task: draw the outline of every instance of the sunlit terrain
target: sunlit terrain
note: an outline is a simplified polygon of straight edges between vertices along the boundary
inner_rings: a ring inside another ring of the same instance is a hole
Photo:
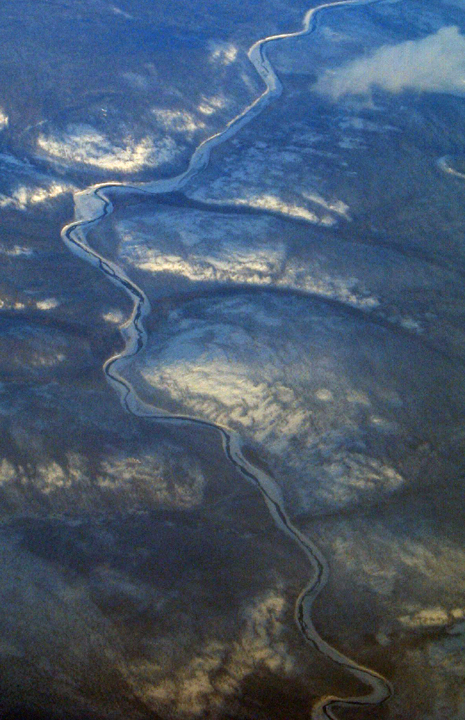
[[[340,2],[309,15],[318,2],[193,0],[190,5],[149,0],[94,1],[4,0],[0,9],[0,261],[0,718],[11,720],[465,720],[465,532],[463,523],[465,426],[465,0],[384,0]]]

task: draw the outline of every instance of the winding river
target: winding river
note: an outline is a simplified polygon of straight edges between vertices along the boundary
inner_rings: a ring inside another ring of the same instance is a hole
[[[143,318],[150,312],[149,302],[144,292],[115,264],[101,256],[87,243],[87,234],[92,227],[113,211],[110,195],[114,198],[123,193],[159,194],[176,192],[188,184],[191,179],[207,167],[212,150],[229,139],[264,110],[267,105],[282,93],[282,86],[266,54],[266,45],[312,33],[317,26],[318,16],[328,8],[374,4],[384,0],[340,0],[310,9],[304,16],[302,29],[293,33],[276,35],[259,40],[249,50],[248,57],[265,83],[265,90],[255,101],[228,123],[224,129],[201,143],[194,152],[186,170],[176,177],[140,184],[110,182],[94,185],[75,195],[75,217],[61,232],[62,239],[72,252],[98,268],[113,282],[129,295],[134,305],[129,320],[120,328],[125,344],[123,351],[105,361],[104,370],[108,382],[118,394],[125,410],[130,414],[176,425],[190,424],[210,428],[220,434],[225,455],[238,472],[259,490],[276,525],[297,544],[306,556],[312,571],[312,577],[296,599],[295,618],[303,638],[321,654],[362,682],[367,688],[366,694],[354,697],[327,696],[318,701],[311,710],[312,720],[326,718],[337,720],[336,708],[355,706],[380,705],[390,698],[393,692],[390,683],[376,671],[362,666],[330,645],[320,636],[312,621],[312,605],[324,588],[328,578],[328,563],[314,543],[293,524],[286,512],[280,488],[271,476],[244,457],[242,440],[238,434],[218,424],[186,415],[174,415],[143,402],[124,375],[124,370],[131,358],[144,349],[147,341]]]

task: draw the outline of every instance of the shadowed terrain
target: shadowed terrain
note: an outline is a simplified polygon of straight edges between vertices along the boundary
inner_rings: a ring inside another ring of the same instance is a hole
[[[331,706],[334,717],[429,720],[465,717],[465,637],[463,504],[464,396],[464,182],[463,169],[465,3],[445,0],[356,3],[322,11],[312,33],[268,44],[266,53],[284,88],[263,110],[213,149],[207,166],[174,191],[143,193],[135,185],[173,178],[185,170],[197,145],[221,130],[265,91],[263,82],[246,53],[259,38],[298,31],[310,3],[206,1],[192,3],[5,1],[0,10],[0,424],[0,716],[8,720],[169,720],[272,720],[309,718],[321,697],[365,697],[368,687],[305,642],[294,618],[296,600],[313,573],[302,550],[273,521],[263,497],[225,453],[216,424],[241,437],[243,461],[277,486],[293,525],[321,550],[328,563],[330,580],[311,610],[316,630],[337,651],[388,679],[395,695],[376,707]],[[120,366],[121,376],[147,406],[200,419],[205,425],[164,423],[126,413],[102,372],[103,363],[124,350],[132,299],[59,241],[61,229],[74,218],[73,195],[95,184],[116,181],[134,189],[110,195],[115,209],[86,230],[88,244],[134,282],[150,303],[143,350]]]

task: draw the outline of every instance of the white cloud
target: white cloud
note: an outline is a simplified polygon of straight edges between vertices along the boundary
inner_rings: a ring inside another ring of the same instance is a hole
[[[5,112],[0,108],[0,130],[2,130],[6,127],[8,126],[9,120],[9,119]]]
[[[455,26],[442,28],[436,33],[419,40],[403,42],[393,46],[382,46],[373,55],[355,60],[338,69],[325,72],[313,87],[316,92],[336,100],[346,95],[369,95],[373,88],[377,87],[392,93],[396,93],[406,90],[449,93],[457,95],[465,95],[465,38]]]
[[[39,148],[48,155],[60,161],[88,165],[110,171],[135,172],[147,167],[154,167],[172,160],[177,153],[176,144],[172,138],[162,138],[157,143],[147,136],[136,143],[132,137],[125,137],[120,144],[115,144],[107,137],[91,126],[84,124],[70,126],[67,132],[60,136],[40,135],[37,141]]]

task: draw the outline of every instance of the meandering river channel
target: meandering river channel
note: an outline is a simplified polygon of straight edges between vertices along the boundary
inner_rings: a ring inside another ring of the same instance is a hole
[[[127,192],[155,195],[175,192],[186,186],[191,179],[207,167],[212,150],[232,137],[246,124],[253,120],[272,100],[281,94],[282,86],[266,54],[267,45],[312,33],[317,26],[318,15],[329,8],[374,4],[384,0],[342,0],[332,3],[325,3],[309,10],[304,16],[302,29],[293,33],[271,36],[260,40],[251,47],[247,55],[265,84],[265,90],[254,102],[227,124],[223,130],[201,143],[194,152],[186,170],[178,176],[141,184],[110,182],[94,185],[75,195],[75,218],[61,230],[62,239],[73,253],[95,266],[129,295],[134,305],[130,319],[120,328],[125,344],[123,351],[104,362],[104,371],[108,382],[118,394],[125,410],[133,415],[150,418],[164,423],[197,425],[213,429],[220,434],[227,459],[240,473],[259,490],[276,525],[294,541],[307,557],[312,571],[311,578],[298,597],[295,608],[295,618],[304,639],[324,656],[353,675],[368,688],[366,694],[356,697],[325,696],[313,706],[311,716],[313,720],[324,718],[337,719],[336,709],[351,706],[380,705],[390,698],[393,691],[388,681],[374,670],[362,666],[327,643],[320,635],[312,622],[312,605],[324,588],[328,578],[328,564],[316,545],[293,524],[286,511],[279,486],[273,478],[244,457],[240,435],[227,428],[205,420],[185,415],[174,415],[143,402],[125,377],[124,370],[130,359],[143,350],[147,341],[143,319],[150,311],[149,301],[144,292],[115,264],[103,257],[88,244],[87,235],[90,229],[113,211],[112,198]]]

